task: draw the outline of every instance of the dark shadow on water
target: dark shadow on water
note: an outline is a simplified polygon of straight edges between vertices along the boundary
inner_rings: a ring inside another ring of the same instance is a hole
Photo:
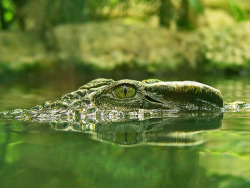
[[[51,123],[51,127],[56,130],[65,131],[71,131],[84,132],[91,133],[91,138],[98,141],[111,143],[123,146],[128,146],[147,145],[180,146],[188,146],[197,145],[203,143],[203,139],[199,137],[199,133],[203,131],[211,130],[220,128],[222,124],[223,114],[209,115],[203,115],[193,113],[195,114],[189,114],[178,117],[174,117],[177,115],[171,115],[170,117],[152,118],[144,120],[132,119],[112,121],[96,122],[90,119],[83,120],[73,123]]]

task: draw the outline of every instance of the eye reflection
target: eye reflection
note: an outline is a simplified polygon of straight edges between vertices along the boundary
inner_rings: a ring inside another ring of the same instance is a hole
[[[116,88],[115,87],[115,92],[114,92],[116,97],[121,98],[119,99],[129,98],[133,97],[135,94],[135,89],[133,87],[126,85],[122,85],[120,86]]]

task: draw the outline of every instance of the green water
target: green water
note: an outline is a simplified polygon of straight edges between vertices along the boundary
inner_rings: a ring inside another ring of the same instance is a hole
[[[223,116],[218,116],[203,117],[198,120],[190,118],[160,120],[161,124],[153,123],[153,128],[163,124],[164,129],[158,127],[157,134],[153,136],[149,133],[145,134],[144,130],[138,132],[130,127],[136,126],[141,130],[138,125],[152,127],[152,122],[143,123],[136,121],[124,123],[100,125],[100,132],[74,131],[60,131],[50,124],[14,121],[0,121],[0,188],[19,187],[40,187],[44,188],[51,187],[169,187],[218,187],[222,188],[233,187],[237,188],[250,187],[250,137],[249,133],[250,121],[250,109],[245,109],[237,112],[232,111],[224,113]],[[0,111],[18,108],[27,108],[37,104],[42,104],[45,100],[56,99],[66,93],[74,90],[79,87],[78,83],[62,85],[51,84],[31,86],[23,84],[15,85],[0,85]],[[224,101],[229,102],[242,100],[250,104],[250,81],[246,78],[234,79],[203,80],[203,82],[221,90],[224,97]],[[182,140],[171,140],[166,135],[172,125],[171,132],[174,128],[183,127],[190,133],[194,130],[197,134],[187,137],[192,140],[189,145],[182,144]],[[123,126],[123,131],[110,135],[115,127]],[[207,130],[197,132],[202,127]],[[187,126],[193,127],[191,132]],[[125,132],[130,137],[124,137]],[[127,145],[123,146],[126,141]],[[125,131],[126,127],[129,131]]]

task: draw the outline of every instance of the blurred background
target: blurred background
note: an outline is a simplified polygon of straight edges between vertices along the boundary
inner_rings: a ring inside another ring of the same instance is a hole
[[[77,82],[81,79],[81,83],[100,77],[107,77],[116,79],[129,78],[135,79],[156,78],[167,80],[180,80],[187,79],[199,80],[204,77],[245,76],[249,76],[250,64],[250,0],[244,0],[111,0],[73,0],[0,0],[0,83],[17,82],[39,83],[44,82]]]

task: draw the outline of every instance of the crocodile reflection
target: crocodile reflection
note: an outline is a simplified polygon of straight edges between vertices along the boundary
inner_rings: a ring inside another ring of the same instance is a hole
[[[74,131],[86,133],[90,133],[92,139],[102,142],[110,143],[123,146],[151,145],[174,146],[192,146],[202,144],[204,141],[200,133],[206,131],[218,129],[220,128],[222,124],[223,114],[211,115],[190,114],[188,117],[186,113],[185,116],[172,117],[152,118],[144,120],[134,119],[121,120],[108,122],[91,122],[91,120],[87,121],[80,121],[77,123],[51,123],[52,128],[59,131]]]

